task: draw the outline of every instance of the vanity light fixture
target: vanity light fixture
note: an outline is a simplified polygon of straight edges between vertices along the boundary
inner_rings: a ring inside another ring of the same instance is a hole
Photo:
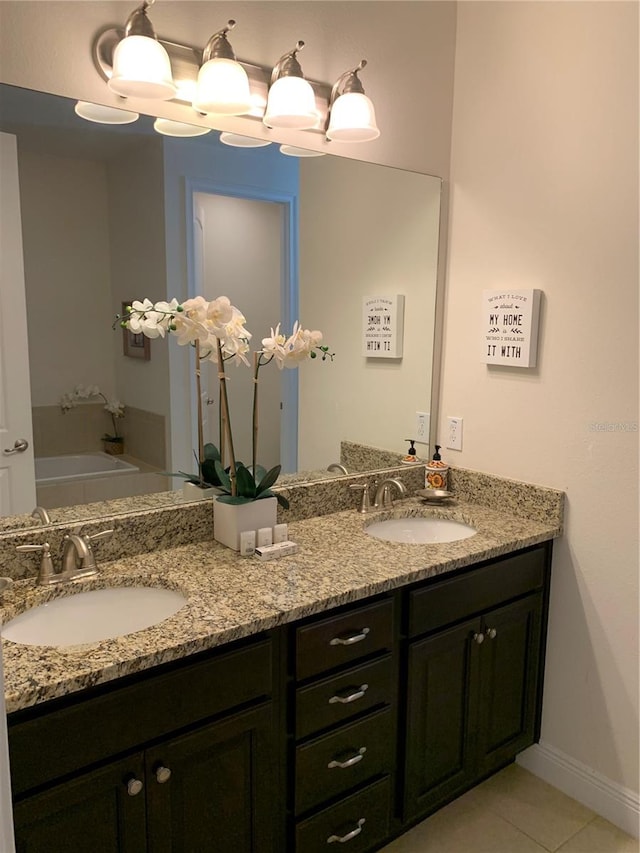
[[[328,140],[344,142],[362,142],[374,140],[381,134],[376,124],[374,105],[366,95],[357,74],[368,64],[364,58],[357,67],[342,74],[335,83],[332,89],[329,104],[329,120],[326,132],[326,136]]]
[[[272,142],[264,139],[251,137],[226,131],[220,133],[220,142],[231,147],[248,148],[256,148],[269,146]]]
[[[269,128],[309,129],[317,124],[319,116],[316,107],[314,91],[310,83],[304,79],[303,73],[296,54],[304,47],[304,41],[298,41],[295,48],[282,56],[273,68],[265,114],[262,121]]]
[[[209,40],[203,51],[203,63],[198,74],[197,87],[193,105],[194,109],[202,113],[212,113],[222,115],[242,115],[248,113],[252,106],[249,78],[241,64],[237,62],[235,54],[227,38],[227,34],[237,23],[233,20],[229,20],[227,26],[214,34]]]
[[[174,137],[195,137],[205,135],[211,132],[211,128],[171,120],[163,118],[156,118],[153,126],[155,131],[163,135]]]
[[[279,150],[283,155],[295,157],[314,157],[325,156],[326,152],[322,152],[286,144],[281,144]]]
[[[141,6],[134,10],[127,19],[125,27],[125,37],[117,44],[113,56],[113,70],[107,86],[114,92],[125,97],[135,97],[164,100],[173,98],[178,90],[172,78],[171,65],[168,53],[158,40],[152,24],[147,15],[147,9],[156,0],[144,0]]]
[[[74,110],[79,117],[92,122],[103,124],[121,125],[135,122],[139,117],[139,113],[102,105],[84,101],[77,101]]]

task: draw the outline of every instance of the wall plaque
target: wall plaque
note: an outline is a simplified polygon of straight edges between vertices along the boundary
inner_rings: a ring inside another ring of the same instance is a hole
[[[488,364],[495,364],[519,367],[532,367],[536,366],[540,300],[542,291],[533,289],[521,290],[510,289],[500,291],[484,290],[482,308],[483,338],[482,343],[483,361]]]
[[[402,358],[403,346],[404,296],[399,294],[394,296],[372,296],[363,298],[363,346],[362,353],[364,357]]]

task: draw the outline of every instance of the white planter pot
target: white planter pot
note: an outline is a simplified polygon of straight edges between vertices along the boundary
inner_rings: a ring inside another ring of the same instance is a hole
[[[214,539],[224,545],[234,550],[238,551],[240,547],[240,533],[249,530],[257,530],[264,527],[272,528],[277,522],[277,498],[270,497],[242,504],[229,504],[217,500],[213,501],[214,523]]]
[[[221,490],[216,487],[209,487],[203,488],[191,482],[185,481],[182,486],[182,492],[185,499],[192,501],[201,500],[214,497],[221,494]]]

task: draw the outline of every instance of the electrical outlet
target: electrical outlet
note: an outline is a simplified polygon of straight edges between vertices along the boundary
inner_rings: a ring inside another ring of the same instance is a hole
[[[450,417],[447,418],[448,426],[448,431],[447,448],[460,451],[462,450],[463,436],[463,419],[459,417]]]
[[[416,412],[415,440],[420,443],[428,443],[429,437],[430,416],[429,413],[423,412]]]

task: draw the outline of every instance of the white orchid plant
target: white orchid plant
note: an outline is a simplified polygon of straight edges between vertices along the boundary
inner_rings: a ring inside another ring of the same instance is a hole
[[[110,414],[113,427],[113,435],[106,434],[102,437],[108,441],[120,440],[121,437],[118,432],[117,419],[124,417],[125,406],[118,399],[113,399],[109,400],[97,385],[87,385],[77,384],[71,392],[63,394],[60,401],[60,405],[64,415],[71,409],[76,407],[83,401],[88,401],[93,398],[100,397],[104,402],[104,409]]]
[[[258,441],[258,375],[261,367],[273,361],[279,369],[295,368],[308,359],[333,360],[334,355],[322,343],[322,332],[304,329],[297,321],[289,337],[280,333],[280,323],[262,342],[262,348],[251,353],[250,346],[252,335],[246,328],[244,315],[224,295],[210,301],[198,296],[180,303],[175,299],[153,303],[148,299],[132,302],[125,315],[116,315],[116,322],[133,332],[151,338],[174,336],[179,345],[192,345],[195,350],[195,374],[198,411],[198,474],[194,477],[183,472],[178,474],[202,486],[218,486],[223,492],[219,500],[237,505],[275,495],[281,505],[289,507],[285,497],[270,491],[281,470],[280,464],[268,471],[257,463]],[[226,383],[225,364],[229,361],[246,365],[253,370],[253,404],[252,457],[250,466],[236,459],[230,420]],[[201,362],[209,360],[217,364],[220,389],[220,449],[211,443],[204,444],[203,430],[201,384]],[[228,447],[229,465],[224,464]]]

